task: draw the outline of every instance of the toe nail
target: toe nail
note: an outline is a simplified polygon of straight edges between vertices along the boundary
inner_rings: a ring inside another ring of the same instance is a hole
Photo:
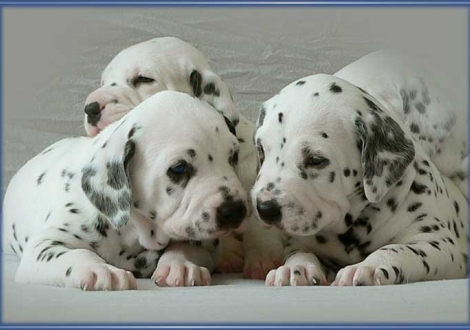
[[[321,282],[317,279],[313,277],[311,278],[313,279],[311,279],[313,283],[313,285],[319,285],[319,282]]]

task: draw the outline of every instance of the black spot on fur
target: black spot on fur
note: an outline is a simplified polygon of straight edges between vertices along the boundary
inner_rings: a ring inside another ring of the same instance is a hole
[[[333,93],[340,93],[342,92],[342,88],[335,83],[333,83],[329,86],[329,90]]]
[[[343,170],[343,173],[345,177],[349,177],[349,176],[351,172],[349,168],[347,168]]]
[[[107,231],[109,228],[109,226],[105,219],[101,216],[99,214],[95,220],[94,226],[95,230],[99,232],[103,237],[107,237]]]
[[[322,137],[324,138],[328,138],[328,137],[327,133],[323,132],[322,133]]]
[[[424,104],[421,102],[417,102],[415,105],[416,110],[420,113],[423,114],[426,112],[426,108]]]
[[[189,149],[188,151],[187,149],[187,153],[191,158],[195,158],[196,156],[196,151],[193,149]]]
[[[413,193],[418,194],[424,194],[422,193],[426,192],[427,186],[420,184],[415,181],[414,181],[411,186],[410,189]]]
[[[430,268],[428,263],[424,260],[422,260],[423,266],[425,267],[426,271],[426,273],[429,273],[430,272]]]
[[[199,97],[201,95],[202,91],[201,84],[202,86],[202,77],[200,73],[196,70],[193,70],[190,75],[189,81],[191,86],[193,89],[193,94],[197,97]]]
[[[37,185],[38,185],[42,184],[44,177],[46,173],[47,172],[43,172],[37,179]]]
[[[297,84],[294,85],[301,86],[305,84],[305,81],[301,80],[295,83]]]
[[[278,115],[278,119],[279,123],[282,123],[283,119],[283,114],[281,111]]]
[[[410,130],[412,133],[419,134],[420,132],[419,126],[417,124],[413,123],[410,126]]]
[[[389,274],[387,270],[383,268],[380,268],[380,269],[388,281],[389,277]]]
[[[460,208],[458,203],[456,203],[458,202],[454,200],[453,205],[454,203],[454,206],[457,216],[459,216]]]
[[[397,204],[394,198],[389,198],[387,201],[387,205],[393,213],[396,209],[398,205]]]
[[[335,178],[335,172],[330,172],[329,176],[329,180],[332,184],[334,182]]]
[[[215,82],[210,82],[206,84],[204,88],[204,93],[208,95],[220,96],[220,92],[216,87],[214,83]]]
[[[66,272],[65,274],[67,278],[68,277],[69,277],[72,271],[72,267],[69,267]]]
[[[413,212],[420,208],[422,205],[422,203],[420,202],[416,202],[412,204],[407,208],[408,212]]]

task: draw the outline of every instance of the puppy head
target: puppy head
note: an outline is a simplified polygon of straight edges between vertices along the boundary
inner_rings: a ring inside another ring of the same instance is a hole
[[[155,95],[144,102],[117,123],[111,125],[95,138],[96,151],[89,167],[83,170],[82,187],[89,199],[101,213],[105,215],[116,228],[122,227],[129,221],[131,211],[140,216],[154,222],[168,237],[179,240],[190,239],[205,239],[220,236],[242,226],[248,212],[248,204],[247,197],[235,173],[238,162],[238,141],[227,124],[225,118],[207,104],[183,93],[166,91]]]
[[[108,125],[118,120],[144,100],[161,91],[170,90],[191,94],[207,102],[233,122],[236,126],[239,116],[227,87],[223,81],[215,74],[211,70],[203,54],[193,46],[177,38],[168,37],[154,39],[131,46],[118,53],[103,71],[101,82],[101,87],[89,94],[85,102],[85,116],[84,123],[86,131],[89,136],[95,136]]]
[[[375,203],[380,201],[387,192],[404,174],[414,157],[414,146],[409,136],[394,119],[386,114],[375,99],[350,83],[330,75],[314,75],[292,83],[264,104],[260,111],[255,139],[262,164],[257,181],[252,191],[252,199],[259,217],[266,223],[275,225],[293,235],[311,235],[326,227],[335,231],[344,229],[343,221],[354,195],[358,195],[365,201]]]

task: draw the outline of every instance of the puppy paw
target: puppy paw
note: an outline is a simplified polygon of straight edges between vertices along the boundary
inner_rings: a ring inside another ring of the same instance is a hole
[[[331,285],[334,286],[358,286],[383,285],[394,284],[398,273],[397,269],[390,266],[385,266],[375,267],[357,264],[355,265],[348,266],[340,270],[337,274],[335,280]]]
[[[253,250],[246,253],[245,256],[245,263],[243,269],[243,273],[245,278],[252,279],[257,279],[264,280],[269,272],[273,270],[282,265],[282,257],[277,257],[267,254],[258,252]]]
[[[206,286],[211,284],[211,276],[209,271],[207,268],[198,266],[191,262],[187,261],[179,261],[175,260],[167,263],[159,263],[151,278],[159,286],[179,287],[180,286]]]
[[[130,290],[137,290],[137,285],[135,277],[131,272],[106,264],[97,264],[78,268],[71,267],[67,269],[65,275],[66,277],[65,286],[68,287],[80,288],[85,291],[107,291]]]
[[[327,284],[326,278],[324,274],[321,269],[313,264],[309,263],[290,266],[282,266],[276,269],[272,270],[267,274],[265,284],[268,286],[300,286],[323,285]]]
[[[217,260],[215,268],[215,272],[222,273],[239,273],[243,271],[244,263],[244,255],[243,242],[242,242],[234,237],[229,236],[220,240],[220,249]]]

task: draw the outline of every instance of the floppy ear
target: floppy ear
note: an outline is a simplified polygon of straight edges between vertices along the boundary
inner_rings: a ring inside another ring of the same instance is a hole
[[[98,137],[96,138],[99,143],[95,145],[95,152],[89,164],[82,169],[81,187],[87,197],[100,213],[108,219],[114,228],[118,229],[126,225],[130,219],[131,201],[131,186],[129,180],[129,165],[135,153],[136,148],[136,144],[133,138],[137,129],[134,125],[130,130],[122,126],[116,129],[110,136],[105,139]]]
[[[235,106],[233,99],[227,86],[223,80],[218,75],[208,69],[200,70],[192,68],[189,75],[189,83],[192,89],[194,96],[206,102],[215,108],[219,112],[228,118],[236,128],[239,122],[239,113]]]
[[[363,181],[366,198],[371,202],[379,202],[392,186],[403,177],[408,167],[413,161],[415,154],[414,146],[410,136],[402,130],[400,126],[393,118],[389,116],[368,96],[365,100],[366,110],[357,112],[355,119],[355,127],[358,137],[358,147],[361,153],[361,161],[363,173]]]

